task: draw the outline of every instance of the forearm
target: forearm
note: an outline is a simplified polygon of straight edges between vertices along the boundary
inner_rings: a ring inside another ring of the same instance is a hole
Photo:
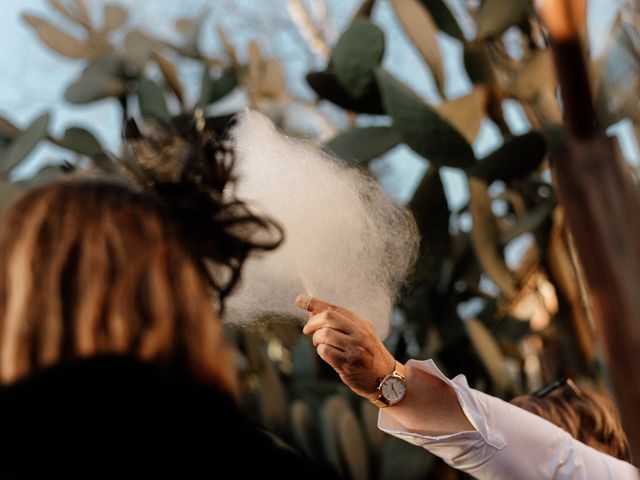
[[[472,427],[462,426],[457,418],[459,413],[447,413],[442,411],[448,403],[446,391],[434,394],[440,404],[436,403],[434,412],[430,413],[429,397],[422,403],[417,396],[412,407],[419,413],[404,412],[411,404],[386,408],[381,410],[378,425],[384,431],[422,447],[439,456],[449,464],[480,479],[530,479],[534,480],[553,479],[640,479],[637,469],[631,465],[595,450],[577,441],[565,431],[541,418],[499,399],[469,388],[463,376],[456,377],[453,381],[446,378],[431,361],[420,362],[410,361],[407,366],[412,372],[412,384],[420,393],[431,385],[439,386],[428,375],[447,385],[457,399],[458,407]],[[442,424],[451,421],[456,427],[447,428]],[[422,370],[421,375],[415,375],[415,370]]]
[[[463,412],[455,390],[439,378],[409,364],[405,366],[405,374],[407,386],[407,393],[405,397],[400,403],[385,408],[385,413],[391,417],[400,424],[411,427],[411,431],[425,435],[435,436],[466,431],[475,431],[474,427]]]

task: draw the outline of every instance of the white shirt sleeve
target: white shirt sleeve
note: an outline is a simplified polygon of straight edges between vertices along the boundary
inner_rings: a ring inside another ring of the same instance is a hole
[[[590,447],[574,439],[569,433],[544,419],[502,400],[470,388],[465,377],[460,374],[451,381],[440,371],[432,360],[419,361],[410,360],[406,366],[420,369],[441,379],[455,390],[463,411],[476,430],[438,436],[425,436],[411,430],[411,426],[402,425],[383,409],[379,412],[378,427],[385,432],[421,447],[442,458],[446,463],[479,479],[564,480],[594,480],[621,479],[640,480],[640,473],[634,466]]]

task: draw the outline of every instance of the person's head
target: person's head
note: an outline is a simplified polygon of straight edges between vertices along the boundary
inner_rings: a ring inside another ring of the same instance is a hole
[[[587,386],[577,387],[572,380],[559,382],[551,389],[534,394],[518,396],[510,402],[545,419],[564,429],[578,440],[598,450],[625,461],[631,461],[628,439],[622,427],[621,419],[615,404],[605,389],[595,386]]]
[[[0,224],[0,384],[9,384],[38,369],[68,360],[104,354],[130,354],[148,362],[165,364],[172,369],[184,370],[198,379],[216,382],[232,393],[236,388],[235,370],[217,313],[222,304],[222,298],[215,299],[215,284],[204,261],[189,248],[194,244],[166,205],[155,196],[111,181],[69,180],[32,190],[24,195],[6,211]]]

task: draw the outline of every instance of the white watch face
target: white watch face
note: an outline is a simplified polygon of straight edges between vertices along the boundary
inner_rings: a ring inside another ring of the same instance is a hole
[[[380,392],[385,399],[390,403],[394,403],[400,401],[404,396],[406,392],[406,386],[404,382],[401,378],[394,376],[390,376],[385,379],[382,383],[380,387]]]

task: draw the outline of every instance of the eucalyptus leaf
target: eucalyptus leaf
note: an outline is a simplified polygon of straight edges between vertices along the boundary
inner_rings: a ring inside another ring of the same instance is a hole
[[[514,297],[516,290],[515,281],[512,273],[507,266],[503,256],[499,229],[491,207],[491,200],[487,190],[488,186],[486,182],[478,178],[468,176],[470,198],[469,209],[471,213],[473,223],[471,236],[476,254],[485,272],[500,289],[503,296],[508,300]]]
[[[259,391],[260,403],[260,410],[263,423],[268,430],[283,437],[287,435],[289,431],[289,411],[287,393],[279,373],[276,367],[272,362],[268,360],[264,362],[264,368],[260,376],[260,387]]]
[[[331,394],[324,402],[320,411],[320,426],[321,441],[326,462],[327,462],[339,471],[344,473],[344,466],[342,463],[340,453],[340,446],[338,440],[338,425],[341,413],[351,408],[346,399],[341,394]]]
[[[216,30],[217,30],[218,36],[223,47],[225,53],[229,58],[234,66],[238,66],[238,60],[235,48],[228,38],[228,37],[222,28],[219,25]]]
[[[92,29],[92,24],[85,6],[84,4],[80,5],[76,2],[75,8],[68,8],[62,0],[49,0],[49,4],[68,19],[83,26],[87,29]]]
[[[476,21],[477,27],[477,39],[485,39],[500,35],[510,27],[516,25],[525,19],[532,11],[531,0],[483,0],[479,8]]]
[[[291,432],[294,443],[299,450],[303,452],[309,457],[317,461],[322,461],[318,456],[318,447],[315,435],[315,420],[313,412],[311,408],[304,400],[297,399],[292,401],[289,407],[290,415]]]
[[[341,84],[333,73],[328,71],[322,72],[311,72],[306,75],[307,82],[320,98],[327,100],[347,110],[359,113],[376,114],[384,114],[385,112],[382,104],[382,100],[377,83],[374,82],[368,87],[366,92],[359,98],[353,97]]]
[[[470,146],[463,136],[434,110],[408,87],[384,70],[379,68],[376,72],[377,79],[381,92],[386,112],[392,117],[396,129],[405,143],[419,154],[438,165],[444,165],[459,168],[466,168],[474,163],[474,155]]]
[[[428,249],[446,247],[449,241],[449,221],[450,213],[443,185],[440,177],[440,173],[437,167],[429,166],[416,189],[412,198],[409,203],[409,207],[413,213],[422,237]]]
[[[377,427],[379,409],[369,401],[363,398],[359,402],[359,412],[362,425],[371,454],[374,458],[378,458],[382,451],[385,439],[388,435]]]
[[[455,17],[444,0],[420,0],[422,4],[428,10],[439,29],[445,33],[461,41],[465,40],[464,34],[461,29]]]
[[[84,0],[72,0],[75,6],[75,11],[73,12],[79,22],[90,30],[93,28],[91,19],[89,11],[86,4]]]
[[[286,87],[285,78],[280,61],[275,58],[269,58],[264,65],[264,72],[262,80],[260,84],[260,91],[261,95],[272,98],[282,98],[286,93]]]
[[[476,85],[492,84],[496,82],[496,78],[494,70],[484,42],[468,42],[464,44],[463,58],[466,72],[471,82]]]
[[[103,152],[103,149],[100,143],[92,133],[85,129],[80,127],[71,127],[66,129],[64,135],[60,141],[60,146],[91,157],[95,156]]]
[[[4,117],[0,116],[0,137],[6,139],[13,139],[17,137],[21,132],[21,130],[15,126],[12,122]]]
[[[400,143],[401,139],[396,130],[391,127],[383,126],[373,126],[369,127],[357,127],[341,132],[325,144],[325,147],[335,155],[349,164],[366,165],[372,160],[382,155]]]
[[[15,199],[23,192],[17,185],[8,182],[4,180],[0,179],[0,214],[2,214],[5,209],[12,204]]]
[[[112,4],[106,4],[104,7],[104,26],[105,30],[109,32],[114,31],[122,27],[126,23],[128,16],[127,10],[120,5]]]
[[[417,0],[392,0],[391,2],[395,12],[404,30],[409,38],[426,62],[430,68],[435,80],[437,88],[441,96],[445,97],[445,81],[444,66],[437,38],[438,29],[428,10]]]
[[[144,79],[139,83],[137,91],[138,99],[140,110],[143,116],[149,116],[168,124],[171,120],[171,116],[167,105],[163,90],[154,82],[148,79]]]
[[[62,165],[46,165],[39,170],[35,175],[27,179],[15,182],[20,188],[33,188],[49,184],[60,179],[65,176],[65,171],[63,170]]]
[[[49,113],[45,113],[37,118],[19,135],[13,141],[0,159],[0,174],[5,175],[7,174],[27,157],[38,144],[42,140],[47,137],[47,131],[50,118]]]
[[[343,452],[344,469],[348,474],[348,478],[355,480],[369,480],[369,459],[367,447],[362,429],[354,412],[350,408],[342,411],[339,417],[337,427],[338,441]]]
[[[488,99],[488,93],[486,87],[476,87],[469,94],[455,99],[449,100],[438,106],[436,110],[441,116],[452,124],[465,138],[471,145],[474,141],[480,129],[482,122],[486,115],[486,110]]]
[[[497,389],[497,394],[504,394],[509,388],[510,383],[508,373],[506,369],[506,361],[498,343],[491,333],[483,323],[476,319],[472,318],[465,323],[468,333],[475,350],[491,377]]]
[[[23,19],[35,29],[40,39],[49,47],[64,56],[77,59],[91,56],[92,50],[86,41],[77,38],[46,21],[33,15],[27,14],[23,14]]]
[[[375,4],[375,0],[363,0],[356,12],[353,16],[353,18],[363,18],[367,19],[370,18],[373,8]]]
[[[79,79],[68,86],[65,92],[65,99],[72,103],[78,104],[82,104],[110,97],[120,97],[127,92],[127,84],[122,72],[122,61],[114,54],[108,54],[92,62],[86,67]]]
[[[358,18],[353,21],[351,25],[340,37],[333,51],[332,64],[336,77],[342,86],[355,98],[361,98],[367,91],[369,86],[373,81],[373,71],[380,63],[384,54],[385,45],[384,34],[376,25],[364,19]]]
[[[139,71],[143,71],[147,62],[151,56],[152,52],[156,46],[156,41],[150,37],[143,31],[138,29],[135,29],[128,32],[125,37],[124,44],[128,60],[136,66]]]
[[[468,170],[469,174],[482,179],[488,183],[498,180],[507,182],[524,177],[537,169],[546,156],[547,150],[544,138],[540,133],[532,131],[521,135],[517,136],[508,141],[499,148],[480,161]]]
[[[231,69],[226,70],[216,79],[212,78],[208,67],[205,67],[203,73],[200,100],[201,105],[207,105],[216,102],[230,93],[237,87],[237,78],[235,72]]]
[[[556,205],[556,201],[553,199],[549,199],[540,202],[533,208],[522,218],[517,220],[515,224],[508,229],[502,236],[501,240],[503,244],[506,244],[517,237],[528,232],[536,232],[550,217]]]
[[[178,75],[178,71],[171,61],[160,52],[156,50],[152,54],[156,61],[167,83],[175,94],[179,101],[183,104],[183,87]]]
[[[194,18],[185,18],[177,20],[175,23],[176,29],[180,32],[184,39],[184,47],[187,52],[196,55],[200,53],[199,43],[202,25],[207,16],[206,11]]]
[[[450,211],[438,168],[431,164],[422,178],[409,203],[410,208],[416,220],[421,236],[424,250],[417,263],[414,275],[416,281],[436,282],[443,261],[450,256],[450,246],[451,242],[449,230],[450,218]]]
[[[535,51],[533,55],[525,60],[512,81],[505,86],[505,89],[509,95],[521,100],[529,100],[541,91],[547,89],[554,89],[557,84],[557,79],[551,51],[548,47],[547,49]]]

